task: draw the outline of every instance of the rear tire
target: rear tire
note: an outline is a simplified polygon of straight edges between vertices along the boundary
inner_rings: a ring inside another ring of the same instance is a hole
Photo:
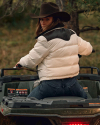
[[[38,121],[37,122],[35,125],[52,125],[48,119],[43,119],[42,121],[42,119]]]

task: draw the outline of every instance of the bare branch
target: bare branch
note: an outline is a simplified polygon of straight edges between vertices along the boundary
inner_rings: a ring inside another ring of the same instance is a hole
[[[37,9],[41,4],[43,1],[44,0],[15,0],[17,1],[11,0],[2,0],[0,7],[1,9],[2,7],[3,13],[2,14],[4,15],[0,15],[0,19],[4,18],[4,17],[12,15],[13,13],[17,11],[19,13],[23,12],[27,6],[31,6],[29,7],[32,8],[34,7],[35,8],[35,12],[33,13],[36,13]]]
[[[77,11],[78,14],[86,12],[91,11],[91,12],[96,11],[96,8],[91,8],[93,9],[81,9]],[[100,7],[98,7],[98,9],[99,11]]]
[[[63,4],[62,0],[60,0],[61,6],[61,12],[63,9]]]
[[[85,26],[80,30],[79,31],[79,32],[83,32],[93,30],[100,30],[100,27],[95,27],[89,26]]]
[[[77,11],[78,14],[82,13],[87,12],[87,10],[83,10],[85,9]]]
[[[23,12],[28,3],[28,1],[26,0],[25,1],[22,6],[20,3],[19,7],[23,8],[22,9],[19,13]]]

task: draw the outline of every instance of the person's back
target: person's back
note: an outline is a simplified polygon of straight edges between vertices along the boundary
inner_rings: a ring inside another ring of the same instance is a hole
[[[44,46],[43,50],[48,49],[47,53],[48,52],[49,53],[44,59],[38,66],[39,73],[40,79],[40,80],[44,80],[57,79],[73,77],[77,75],[78,75],[79,71],[79,63],[78,65],[79,59],[78,54],[87,55],[91,54],[92,48],[90,44],[90,43],[84,41],[79,37],[71,30],[67,29],[64,28],[62,24],[58,24],[55,29],[50,30],[44,34],[42,36],[38,37],[38,41],[42,40],[43,41],[42,43]],[[81,44],[80,46],[78,45]],[[44,45],[43,43],[44,41]],[[45,47],[46,45],[46,49]],[[40,51],[42,51],[41,49]]]

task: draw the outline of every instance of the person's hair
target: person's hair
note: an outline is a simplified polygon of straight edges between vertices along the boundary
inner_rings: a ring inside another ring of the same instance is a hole
[[[58,18],[53,16],[50,17],[53,17],[53,21],[48,27],[47,26],[45,30],[43,30],[40,24],[40,19],[38,20],[36,28],[36,36],[40,35],[41,33],[47,30],[51,29],[57,25],[58,24],[63,22]]]

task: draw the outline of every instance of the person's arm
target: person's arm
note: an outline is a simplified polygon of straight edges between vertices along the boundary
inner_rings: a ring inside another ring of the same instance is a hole
[[[36,67],[39,63],[41,63],[42,60],[49,54],[49,50],[48,43],[45,37],[41,36],[38,38],[38,40],[34,47],[29,53],[30,54],[28,54],[20,59],[19,63],[21,63],[19,64],[25,67],[32,68]]]
[[[80,55],[90,55],[91,54],[93,49],[92,45],[88,42],[84,40],[80,37],[78,35],[78,46],[79,50],[78,48],[79,51],[78,51]]]

